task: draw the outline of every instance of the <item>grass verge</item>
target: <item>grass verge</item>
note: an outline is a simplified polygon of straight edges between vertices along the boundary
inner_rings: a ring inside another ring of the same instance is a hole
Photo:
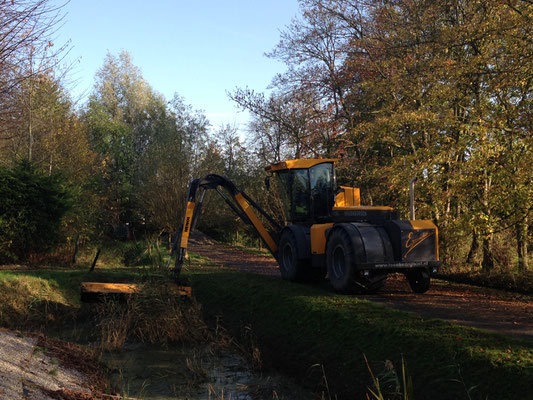
[[[522,272],[519,274],[514,274],[510,272],[498,272],[486,273],[482,271],[469,271],[465,272],[455,272],[443,273],[437,277],[454,282],[463,283],[488,288],[500,289],[512,292],[529,295],[533,295],[533,271]]]
[[[323,288],[288,283],[276,278],[230,271],[223,271],[216,267],[204,265],[197,268],[191,268],[185,273],[192,283],[196,297],[211,317],[223,316],[223,322],[235,335],[245,326],[251,326],[260,348],[264,364],[297,377],[308,385],[323,382],[323,366],[331,395],[343,399],[363,399],[372,383],[364,356],[368,359],[370,368],[377,373],[395,367],[400,371],[403,357],[413,381],[415,399],[532,399],[531,386],[533,379],[533,344],[531,343],[455,325],[439,320],[426,319],[376,304],[359,297],[336,295],[328,292]]]
[[[385,378],[392,369],[401,374],[403,359],[413,382],[415,399],[531,399],[530,385],[533,380],[533,359],[532,344],[435,320],[428,320],[378,305],[357,297],[334,295],[319,287],[291,284],[276,278],[219,270],[203,258],[191,256],[191,268],[186,268],[185,276],[192,282],[197,297],[206,313],[214,317],[223,316],[222,324],[228,327],[233,335],[240,336],[244,333],[251,342],[252,358],[255,364],[278,369],[318,387],[317,393],[327,387],[332,398],[347,399],[364,398],[373,382],[368,367],[382,380],[381,387],[390,394],[398,391],[393,385],[385,385]],[[79,283],[83,281],[130,281],[149,280],[155,271],[150,268],[106,268],[89,273],[79,270],[0,271],[0,325],[16,329],[37,329],[43,325],[72,326],[69,315],[79,314]],[[131,303],[108,305],[100,324],[102,343],[120,347],[128,337],[127,332],[133,333],[138,340],[162,342],[180,339],[174,336],[180,327],[193,325],[185,318],[167,321],[179,315],[174,308],[182,306],[168,303],[165,291],[156,286]],[[133,248],[131,260],[143,253]],[[402,398],[400,394],[391,394],[388,398]],[[167,325],[170,336],[162,331]],[[198,332],[205,331],[200,322]],[[120,252],[114,259],[126,253]],[[127,331],[120,331],[126,325]]]
[[[0,270],[0,326],[11,329],[38,331],[58,330],[68,326],[80,315],[80,283],[84,281],[123,282],[145,279],[146,274],[145,270],[132,268],[123,268],[119,269],[103,269],[89,273],[85,270],[67,269],[48,270],[44,269],[30,270]]]

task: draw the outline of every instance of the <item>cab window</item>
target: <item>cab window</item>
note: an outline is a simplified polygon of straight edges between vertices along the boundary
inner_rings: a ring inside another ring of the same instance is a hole
[[[329,216],[334,202],[334,172],[332,163],[325,163],[323,164],[319,164],[309,169],[310,183],[312,202],[313,217],[316,219]]]

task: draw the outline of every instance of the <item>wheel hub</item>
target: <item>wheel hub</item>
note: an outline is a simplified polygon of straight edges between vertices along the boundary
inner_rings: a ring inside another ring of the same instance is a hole
[[[282,257],[283,265],[285,268],[290,267],[290,266],[292,263],[293,254],[292,253],[292,247],[287,243],[283,248],[282,253]]]
[[[346,271],[346,263],[344,251],[343,247],[339,245],[334,249],[333,254],[333,267],[332,269],[335,276],[335,278],[339,279],[343,277],[345,275]]]

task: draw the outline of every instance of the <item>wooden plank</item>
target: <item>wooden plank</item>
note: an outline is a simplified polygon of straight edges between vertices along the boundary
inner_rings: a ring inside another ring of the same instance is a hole
[[[91,282],[81,282],[81,297],[82,301],[90,302],[97,301],[107,295],[110,296],[122,296],[138,292],[142,289],[142,285],[127,283],[113,283]],[[174,283],[170,288],[172,293],[178,296],[192,297],[192,288],[187,286],[180,286]]]
[[[109,283],[87,282],[81,282],[81,288],[82,292],[89,293],[116,293],[129,294],[134,293],[140,290],[139,286],[135,284],[125,283]]]

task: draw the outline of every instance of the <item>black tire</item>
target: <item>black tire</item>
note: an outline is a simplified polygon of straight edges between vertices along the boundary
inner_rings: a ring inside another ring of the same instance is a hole
[[[296,239],[292,231],[286,229],[282,234],[279,242],[278,251],[278,261],[282,278],[292,282],[303,282],[306,276],[306,265],[305,260],[298,260],[298,248]]]
[[[385,285],[387,274],[371,272],[368,276],[364,276],[362,271],[357,268],[357,263],[356,256],[353,245],[348,233],[343,229],[335,229],[331,234],[328,241],[326,254],[327,260],[327,272],[331,284],[336,291],[342,293],[350,293],[369,294],[376,293]]]
[[[327,268],[327,273],[331,284],[335,291],[342,293],[351,293],[355,292],[357,287],[355,281],[355,253],[348,233],[343,229],[334,229],[331,233],[328,240],[326,252]]]
[[[415,269],[417,270],[410,271],[405,273],[410,285],[411,289],[416,293],[425,293],[429,289],[430,285],[430,276],[429,272],[425,269]]]

